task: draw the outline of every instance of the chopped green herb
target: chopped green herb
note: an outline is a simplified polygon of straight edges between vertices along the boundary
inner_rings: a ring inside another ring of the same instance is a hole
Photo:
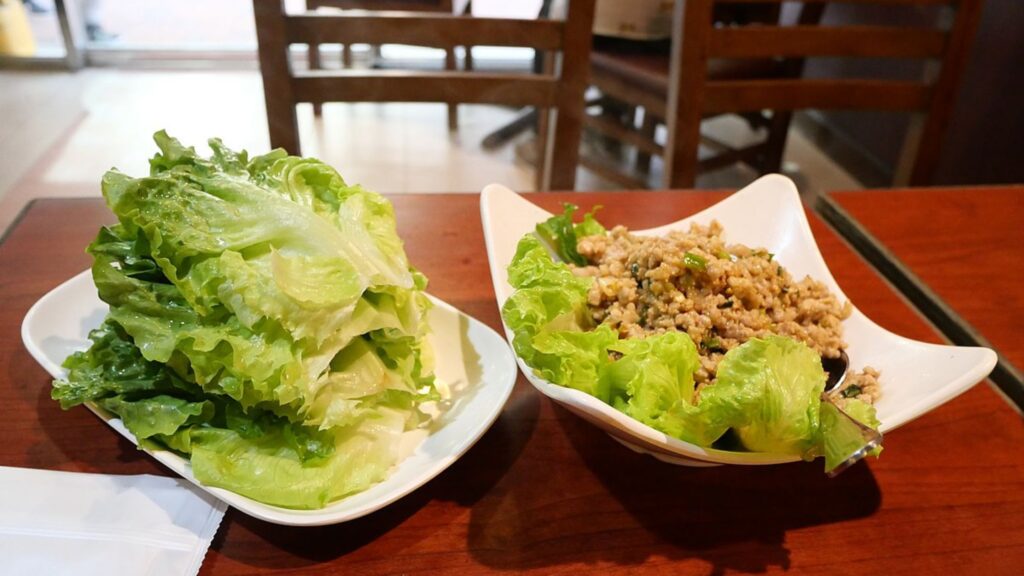
[[[724,250],[721,250],[716,253],[717,257],[724,260],[731,260],[731,254]]]
[[[639,264],[634,262],[631,266],[631,274],[633,278],[639,280],[640,278],[640,269]]]
[[[862,392],[862,387],[855,385],[851,385],[842,391],[842,396],[845,398],[858,397]]]
[[[777,266],[777,274],[778,276],[782,276],[783,274],[783,269],[781,265]]]
[[[718,305],[717,308],[722,309],[728,309],[733,307],[734,303],[735,302],[730,299],[723,303]]]
[[[718,337],[713,337],[705,339],[701,342],[701,347],[709,351],[724,351],[721,341]]]
[[[706,258],[691,252],[685,252],[683,256],[683,263],[685,267],[691,270],[702,271],[700,272],[706,271],[707,263]]]

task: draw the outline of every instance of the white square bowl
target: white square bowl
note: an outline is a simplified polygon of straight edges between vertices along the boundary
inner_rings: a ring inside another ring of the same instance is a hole
[[[961,394],[990,374],[998,358],[989,348],[945,346],[911,340],[892,333],[873,322],[855,307],[842,326],[852,370],[871,366],[881,371],[882,398],[875,405],[883,434],[894,429]],[[769,174],[709,208],[684,219],[634,234],[661,235],[673,230],[688,230],[691,223],[721,222],[727,242],[768,249],[796,277],[809,276],[825,284],[840,300],[849,300],[833,278],[815,242],[795,185],[787,177]],[[696,466],[723,464],[773,464],[799,460],[795,455],[727,451],[697,446],[668,436],[632,418],[584,392],[556,385],[536,376],[520,357],[516,359],[525,376],[540,392],[595,425],[628,447],[671,463]],[[490,185],[483,190],[481,201],[482,222],[497,303],[500,308],[514,291],[507,279],[507,270],[519,240],[552,215],[504,186]],[[506,335],[511,343],[513,335],[506,325]]]
[[[194,477],[188,460],[171,451],[142,449],[174,472],[244,513],[269,522],[288,525],[325,525],[348,521],[380,509],[418,488],[450,466],[483,435],[500,413],[512,390],[516,379],[516,368],[512,353],[500,335],[485,325],[438,299],[430,297],[435,305],[429,312],[430,333],[428,337],[435,351],[437,376],[450,390],[451,407],[433,422],[429,430],[416,430],[405,433],[401,448],[404,457],[393,468],[386,479],[365,490],[329,504],[319,510],[296,510],[265,504],[227,490],[202,485]],[[108,312],[108,306],[99,299],[89,271],[85,271],[59,286],[41,298],[27,313],[22,325],[22,341],[35,360],[55,378],[64,378],[67,371],[60,365],[70,353],[89,348],[88,333],[102,322]],[[88,402],[87,407],[116,431],[137,445],[137,441],[116,416]]]

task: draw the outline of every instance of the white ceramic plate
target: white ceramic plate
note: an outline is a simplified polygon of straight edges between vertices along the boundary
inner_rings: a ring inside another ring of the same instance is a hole
[[[851,368],[871,366],[881,371],[882,398],[876,405],[883,433],[894,429],[961,394],[988,375],[996,364],[996,354],[988,348],[943,346],[911,340],[886,331],[855,308],[843,326]],[[795,185],[785,176],[768,175],[710,208],[685,219],[636,234],[661,235],[673,230],[688,230],[691,221],[705,224],[717,219],[724,227],[727,242],[767,248],[796,278],[808,275],[822,282],[841,299],[847,299],[830,273],[816,245]],[[796,456],[725,451],[701,447],[672,438],[633,419],[585,393],[550,383],[536,376],[522,360],[517,358],[521,370],[539,391],[600,428],[631,449],[677,464],[700,466],[720,464],[772,464],[797,460]],[[502,185],[491,185],[482,190],[481,213],[492,278],[499,308],[514,291],[507,281],[507,267],[522,236],[533,231],[536,224],[552,215]],[[510,342],[513,335],[506,325],[506,334]]]
[[[227,490],[200,485],[194,478],[187,460],[170,451],[147,450],[153,457],[178,474],[244,513],[273,523],[291,525],[326,525],[350,520],[382,508],[421,486],[452,464],[480,438],[500,413],[514,385],[516,368],[512,353],[499,334],[440,300],[432,298],[435,305],[430,312],[431,340],[436,356],[436,375],[451,388],[453,406],[436,421],[429,434],[419,431],[407,433],[402,447],[407,456],[396,465],[386,479],[364,491],[338,501],[318,510],[294,510],[264,504]],[[88,347],[87,333],[102,322],[109,308],[98,298],[90,273],[86,270],[45,295],[30,309],[22,324],[23,342],[32,355],[55,379],[67,374],[60,364],[70,353]],[[136,440],[117,417],[88,403],[89,408],[109,425],[135,444]]]

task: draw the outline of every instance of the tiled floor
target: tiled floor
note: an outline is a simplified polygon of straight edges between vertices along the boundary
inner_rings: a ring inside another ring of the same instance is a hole
[[[115,35],[113,41],[97,43],[96,47],[124,47],[158,49],[255,49],[256,37],[251,0],[120,0],[101,0],[96,3],[96,18],[106,31]],[[478,16],[521,18],[534,18],[543,0],[473,0],[473,13]],[[35,0],[37,4],[47,9],[45,13],[29,13],[28,17],[37,44],[50,52],[61,47],[62,42],[52,0]],[[285,7],[292,12],[303,11],[306,5],[305,0],[285,0]],[[461,13],[468,0],[454,0],[453,5],[455,13]],[[72,10],[79,8],[77,2],[67,2]]]
[[[0,72],[0,231],[6,228],[24,204],[34,197],[99,194],[98,183],[103,173],[112,166],[133,174],[144,173],[153,150],[151,133],[163,128],[186,143],[200,145],[209,137],[219,136],[230,146],[260,152],[269,148],[259,73],[250,71],[137,71],[89,69],[76,74]],[[448,133],[445,106],[428,104],[341,104],[325,106],[322,120],[315,121],[310,108],[300,106],[299,115],[305,155],[317,156],[336,167],[346,179],[382,192],[474,192],[493,181],[521,190],[532,189],[532,168],[517,161],[512,144],[492,153],[480,148],[482,136],[512,118],[514,111],[494,107],[461,106],[459,132]],[[794,131],[785,158],[803,192],[858,188],[859,184]],[[757,174],[737,166],[701,177],[698,187],[735,188],[750,182]],[[706,126],[714,135],[728,140],[748,137],[742,123],[725,119]],[[614,187],[581,169],[576,188],[584,190]]]

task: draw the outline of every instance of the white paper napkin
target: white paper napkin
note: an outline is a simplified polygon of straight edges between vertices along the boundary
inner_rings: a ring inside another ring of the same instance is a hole
[[[5,467],[0,466],[0,574],[41,576],[50,574],[195,576],[224,514],[227,505],[181,479],[145,475],[121,476],[61,472]]]

